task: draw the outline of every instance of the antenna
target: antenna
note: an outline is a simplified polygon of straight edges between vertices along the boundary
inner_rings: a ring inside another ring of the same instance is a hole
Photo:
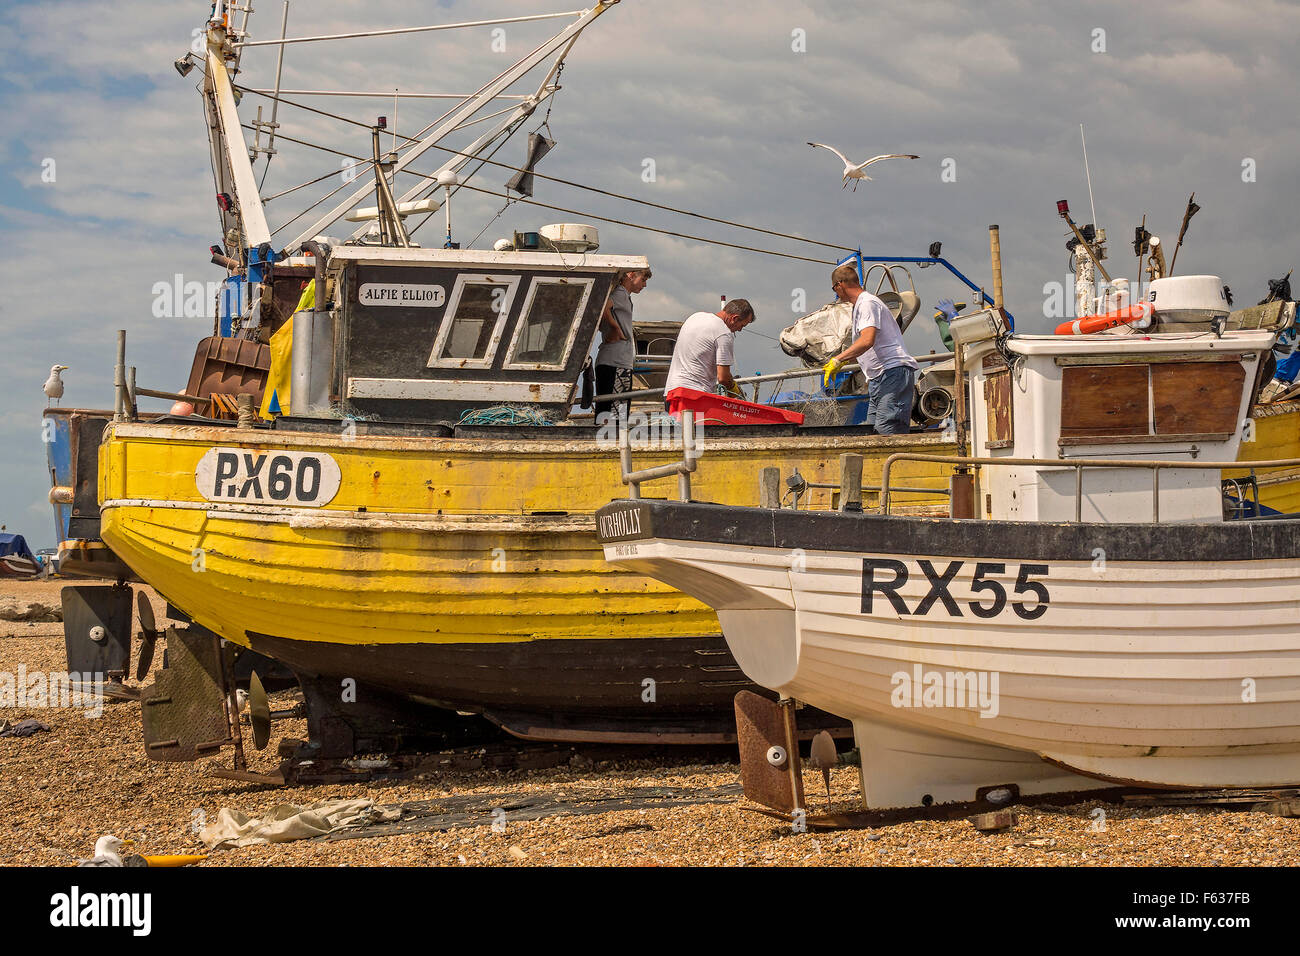
[[[1084,127],[1081,122],[1080,127],[1081,140],[1083,148],[1083,154],[1085,165],[1092,217],[1094,228],[1098,228],[1090,174],[1090,170],[1087,157],[1086,146],[1086,139],[1084,135]]]

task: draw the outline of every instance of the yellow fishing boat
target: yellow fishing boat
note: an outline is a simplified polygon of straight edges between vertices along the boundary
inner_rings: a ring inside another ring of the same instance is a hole
[[[399,435],[368,434],[363,422],[354,436],[299,430],[281,418],[273,429],[130,423],[113,424],[106,434],[100,461],[102,537],[129,566],[199,625],[289,665],[298,674],[314,710],[366,738],[398,718],[374,698],[416,700],[453,710],[480,712],[523,737],[573,740],[726,739],[735,691],[749,686],[726,651],[714,613],[702,604],[650,579],[606,566],[595,537],[594,515],[619,480],[619,453],[589,426],[509,428],[499,437],[431,435],[414,425]],[[759,500],[758,464],[799,472],[811,483],[837,484],[842,452],[862,454],[867,483],[888,453],[901,449],[940,451],[942,438],[920,435],[906,442],[859,434],[800,434],[793,427],[762,435],[757,428],[718,429],[706,439],[712,467],[695,488],[706,499],[752,505]],[[240,461],[222,489],[207,484],[224,455]],[[637,452],[651,466],[681,455],[666,449]],[[349,678],[361,685],[352,706],[341,701],[340,682]],[[269,497],[293,481],[292,500],[281,504]],[[917,484],[938,468],[917,471]]]

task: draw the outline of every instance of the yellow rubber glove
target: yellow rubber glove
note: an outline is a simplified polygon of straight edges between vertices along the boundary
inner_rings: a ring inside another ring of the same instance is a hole
[[[838,373],[843,368],[843,364],[836,359],[832,358],[823,367],[823,380],[825,388],[830,388],[833,380]]]

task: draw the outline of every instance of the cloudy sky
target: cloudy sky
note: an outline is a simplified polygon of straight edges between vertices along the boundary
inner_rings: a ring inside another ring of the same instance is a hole
[[[1067,197],[1079,222],[1092,220],[1078,133],[1085,124],[1098,221],[1109,231],[1112,272],[1136,276],[1129,240],[1141,217],[1172,246],[1189,193],[1202,206],[1178,260],[1178,273],[1218,273],[1247,304],[1300,259],[1295,225],[1300,149],[1295,103],[1300,6],[1261,0],[1249,12],[1230,2],[1052,4],[919,2],[624,0],[595,22],[570,54],[549,123],[559,145],[538,170],[625,194],[882,255],[920,255],[938,239],[947,258],[978,282],[989,283],[988,224],[1000,223],[1007,304],[1024,332],[1049,331],[1044,285],[1068,281],[1065,233],[1053,203]],[[0,283],[0,397],[0,522],[45,546],[54,536],[40,426],[43,381],[52,363],[71,365],[64,404],[111,408],[115,331],[128,330],[129,360],[147,387],[180,388],[210,318],[157,314],[158,286],[219,281],[206,250],[219,236],[196,71],[183,80],[172,67],[207,16],[205,0],[9,1],[0,31]],[[737,372],[747,374],[790,367],[774,341],[804,289],[810,310],[829,297],[828,266],[713,246],[598,222],[605,252],[648,255],[656,275],[636,303],[638,318],[676,319],[717,305],[719,295],[750,298],[760,320],[740,337]],[[562,20],[392,38],[291,45],[285,61],[284,88],[467,92],[491,78],[562,24]],[[504,1],[292,0],[290,37],[557,12],[567,6]],[[587,212],[822,260],[833,251],[693,220],[541,181],[535,199]],[[282,106],[282,133],[358,155],[370,152],[367,131]],[[340,168],[340,157],[286,144],[266,171],[265,196]],[[856,160],[882,152],[913,152],[922,159],[878,164],[857,192],[841,191],[836,157],[805,142],[833,143]],[[925,306],[909,341],[920,352],[938,342],[928,317],[936,300],[963,290],[932,268],[913,272]],[[463,192],[454,202],[456,239],[468,244],[501,208],[491,197]],[[516,204],[481,234],[480,249],[513,230],[579,218]],[[339,174],[267,205],[273,230],[341,182]],[[273,47],[247,51],[243,79],[255,88],[274,85]],[[311,102],[365,121],[395,111],[390,100]],[[397,128],[411,134],[440,113],[428,100],[398,102]],[[280,0],[254,0],[253,40],[279,36]],[[489,167],[474,181],[498,190],[510,173]],[[519,162],[523,136],[504,146],[497,159]],[[440,218],[416,236],[436,245]],[[260,98],[247,96],[240,111],[251,122]]]

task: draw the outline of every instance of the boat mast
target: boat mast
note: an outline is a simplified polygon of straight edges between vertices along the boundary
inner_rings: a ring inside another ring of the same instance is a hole
[[[217,2],[207,32],[206,71],[203,89],[217,190],[217,200],[222,219],[223,237],[228,252],[241,259],[243,251],[268,246],[271,238],[248,151],[242,132],[227,62],[238,70],[239,52],[231,42],[225,3]]]
[[[389,232],[398,245],[405,230],[398,217],[391,187],[397,174],[447,135],[467,124],[474,115],[547,58],[556,57],[537,93],[519,97],[517,106],[485,118],[499,121],[437,171],[410,190],[403,199],[437,189],[440,174],[454,173],[516,122],[525,117],[559,88],[551,83],[575,41],[586,27],[618,0],[601,0],[588,10],[344,35],[286,38],[287,2],[282,19],[282,36],[277,40],[249,42],[246,27],[253,0],[241,4],[217,0],[207,25],[206,71],[202,88],[223,242],[227,255],[237,263],[230,269],[252,283],[263,282],[266,266],[275,259],[270,232],[252,163],[259,153],[271,154],[277,122],[274,108],[270,123],[257,122],[258,140],[251,152],[245,140],[237,109],[238,99],[232,76],[238,73],[242,51],[245,46],[279,45],[276,87],[278,92],[285,44],[320,41],[353,36],[375,36],[574,16],[571,23],[449,111],[434,128],[422,130],[399,161],[376,163],[381,208],[387,205],[390,219],[398,219]],[[363,185],[353,195],[312,224],[283,248],[294,249],[315,237],[372,191]],[[244,13],[243,27],[232,26],[231,14]],[[260,133],[264,127],[271,135],[266,147],[261,147]],[[358,239],[367,229],[363,225],[353,237]]]
[[[601,0],[596,5],[584,11],[563,30],[540,45],[480,89],[413,144],[393,167],[393,175],[404,169],[542,62],[563,49],[556,62],[556,66],[584,29],[607,9],[620,0]],[[473,158],[463,153],[475,153],[516,120],[531,113],[539,102],[555,90],[545,86],[557,68],[553,65],[539,93],[523,101],[461,154],[442,166],[431,176],[397,199],[398,205],[437,187],[437,175],[443,171],[454,172]],[[373,187],[363,186],[302,231],[287,247],[294,248],[317,235],[373,193]],[[361,227],[353,237],[358,239],[368,227]]]

